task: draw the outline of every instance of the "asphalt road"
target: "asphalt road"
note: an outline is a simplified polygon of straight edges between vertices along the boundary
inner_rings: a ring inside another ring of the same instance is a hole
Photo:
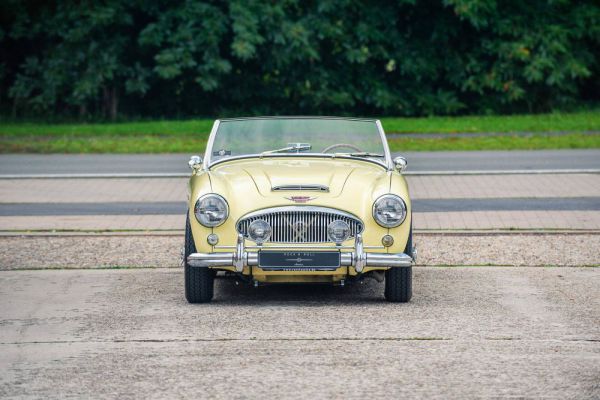
[[[516,170],[551,170],[600,169],[600,149],[590,150],[553,150],[531,151],[488,151],[466,152],[407,152],[402,154],[407,157],[409,163],[408,172],[431,171],[471,171]],[[187,163],[191,154],[125,155],[97,154],[87,155],[0,155],[0,175],[27,174],[115,174],[154,173],[173,174],[188,173],[189,169]]]
[[[110,398],[336,398],[501,398],[596,399],[600,397],[600,268],[449,268],[414,268],[414,300],[408,304],[390,304],[382,300],[383,285],[372,280],[358,287],[300,286],[236,287],[231,280],[218,280],[214,303],[207,305],[189,305],[183,298],[182,269],[1,271],[0,281],[0,397],[51,398],[77,397]]]

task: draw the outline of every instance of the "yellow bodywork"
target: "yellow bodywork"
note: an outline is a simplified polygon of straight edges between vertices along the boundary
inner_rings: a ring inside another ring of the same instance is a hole
[[[366,252],[399,253],[404,252],[411,226],[411,207],[407,184],[403,176],[395,171],[391,171],[379,164],[366,160],[329,157],[278,157],[274,156],[232,160],[219,163],[207,170],[198,170],[191,176],[190,183],[189,218],[197,252],[230,252],[234,250],[237,236],[236,225],[239,219],[251,212],[266,208],[282,206],[317,206],[334,208],[353,214],[364,222],[363,240]],[[264,271],[257,267],[245,267],[243,273],[260,282],[334,282],[342,280],[348,275],[357,275],[353,267],[341,267],[334,271]],[[229,218],[221,225],[214,228],[207,228],[198,223],[194,214],[194,205],[198,198],[208,193],[217,193],[225,198],[229,206]],[[372,215],[373,202],[380,196],[389,193],[395,194],[403,198],[407,206],[407,217],[399,227],[388,229],[377,224]],[[303,191],[272,191],[273,185],[319,184],[329,186],[329,192]],[[307,196],[315,198],[302,205],[285,198],[292,196]],[[394,243],[391,247],[382,247],[382,237],[387,234],[393,235]],[[212,233],[218,234],[219,242],[215,247],[207,244],[207,236]],[[343,243],[341,247],[354,245],[354,238]],[[371,271],[379,268],[366,267],[363,272]],[[234,271],[233,266],[218,269]],[[262,248],[267,249],[271,246],[267,241]],[[254,242],[246,240],[246,245],[253,246]],[[335,244],[331,243],[331,250],[336,250]]]

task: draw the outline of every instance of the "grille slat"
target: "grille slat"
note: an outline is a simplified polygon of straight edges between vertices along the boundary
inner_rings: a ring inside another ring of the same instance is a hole
[[[333,220],[341,220],[347,223],[350,227],[350,238],[354,237],[363,230],[364,226],[362,222],[357,218],[347,213],[333,209],[322,207],[279,207],[268,209],[250,214],[240,220],[237,225],[238,232],[247,237],[249,225],[256,220],[262,219],[271,225],[272,229],[272,233],[269,242],[276,243],[323,243],[330,242],[327,236],[327,227]]]

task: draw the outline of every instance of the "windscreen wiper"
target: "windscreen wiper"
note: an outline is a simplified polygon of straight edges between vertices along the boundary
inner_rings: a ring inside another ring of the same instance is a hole
[[[362,157],[368,157],[381,158],[385,158],[385,155],[384,155],[377,153],[361,152],[358,152],[354,153],[336,153],[334,154],[343,156]]]
[[[295,151],[298,152],[305,150],[311,150],[312,148],[311,144],[305,143],[292,143],[294,144],[290,144],[286,147],[281,148],[262,152],[261,155],[276,153],[289,152]]]

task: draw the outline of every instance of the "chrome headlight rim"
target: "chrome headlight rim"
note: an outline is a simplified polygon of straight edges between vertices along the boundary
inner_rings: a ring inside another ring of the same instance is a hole
[[[384,194],[376,199],[373,205],[372,210],[372,215],[374,220],[381,226],[385,228],[394,228],[399,226],[406,220],[407,212],[407,207],[405,201],[400,196],[393,194]],[[377,210],[381,203],[386,199],[390,199],[399,200],[402,208],[403,212],[402,218],[396,223],[386,223],[377,218]]]
[[[194,215],[196,219],[201,225],[206,227],[211,228],[217,227],[225,223],[229,216],[229,207],[228,203],[223,196],[215,193],[208,193],[198,198],[194,206]],[[225,210],[225,215],[223,219],[217,222],[211,223],[205,223],[200,219],[198,214],[198,210],[200,203],[209,198],[215,198],[223,202]]]

